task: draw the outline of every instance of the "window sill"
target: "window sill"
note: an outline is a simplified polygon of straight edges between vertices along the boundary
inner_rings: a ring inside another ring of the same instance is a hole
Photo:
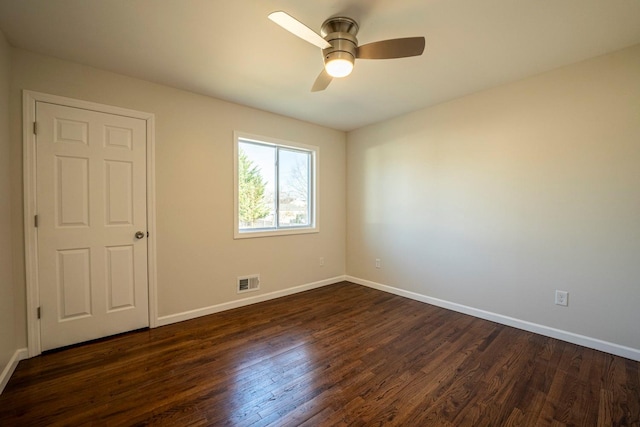
[[[236,230],[234,234],[234,239],[242,239],[257,238],[266,237],[285,236],[290,235],[311,234],[320,232],[318,227],[308,228],[285,229],[273,230],[242,231]]]

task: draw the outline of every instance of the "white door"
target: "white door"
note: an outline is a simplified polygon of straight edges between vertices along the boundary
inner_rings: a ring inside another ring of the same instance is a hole
[[[146,193],[146,121],[139,119],[41,102],[36,102],[37,134],[36,138],[37,164],[36,181],[38,277],[41,313],[41,345],[43,351],[148,326],[147,230]]]

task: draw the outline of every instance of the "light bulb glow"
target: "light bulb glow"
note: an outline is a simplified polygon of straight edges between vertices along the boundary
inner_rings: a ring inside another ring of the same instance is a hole
[[[348,76],[352,72],[353,68],[353,62],[346,59],[341,58],[337,58],[329,61],[325,64],[325,68],[328,74],[333,77],[338,78]]]

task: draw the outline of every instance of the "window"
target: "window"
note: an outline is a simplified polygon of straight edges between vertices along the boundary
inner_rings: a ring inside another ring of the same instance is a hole
[[[235,196],[235,238],[257,237],[275,235],[318,232],[317,215],[317,159],[319,148],[268,138],[243,134],[236,132],[234,136],[235,148],[234,152]]]

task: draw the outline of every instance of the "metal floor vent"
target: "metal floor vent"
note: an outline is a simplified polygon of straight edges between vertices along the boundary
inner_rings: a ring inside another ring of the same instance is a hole
[[[254,275],[252,276],[248,276],[238,277],[237,286],[237,292],[239,293],[253,291],[258,290],[260,285],[260,280],[259,275]]]

